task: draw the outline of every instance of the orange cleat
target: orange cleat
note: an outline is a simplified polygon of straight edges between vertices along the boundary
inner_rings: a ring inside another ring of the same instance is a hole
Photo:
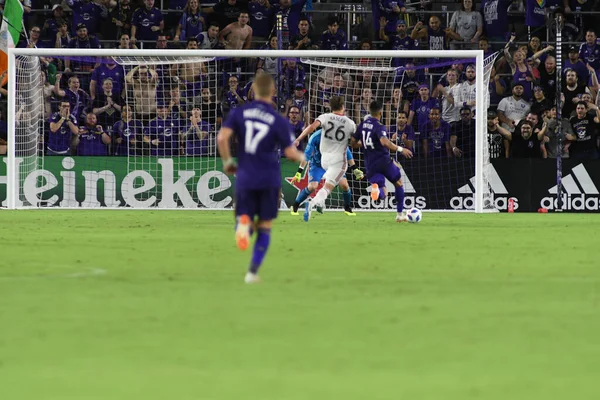
[[[248,215],[243,215],[239,217],[236,233],[236,243],[238,248],[243,251],[247,249],[249,245],[250,239],[250,235],[251,221]]]
[[[371,197],[373,201],[377,201],[379,198],[379,188],[378,184],[373,183],[371,187]]]

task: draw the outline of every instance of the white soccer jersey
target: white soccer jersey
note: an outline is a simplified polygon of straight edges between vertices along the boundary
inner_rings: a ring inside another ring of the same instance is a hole
[[[346,150],[350,140],[356,129],[356,125],[354,121],[346,116],[332,113],[321,114],[317,119],[321,124],[322,133],[321,131],[320,151],[322,155],[322,161],[330,165],[335,163],[344,161],[346,156]]]
[[[518,121],[525,118],[530,111],[530,107],[529,103],[521,98],[517,102],[512,95],[502,99],[499,104],[497,110],[503,112],[506,117],[512,120]],[[511,132],[514,132],[514,127],[509,126],[503,123],[500,125]]]

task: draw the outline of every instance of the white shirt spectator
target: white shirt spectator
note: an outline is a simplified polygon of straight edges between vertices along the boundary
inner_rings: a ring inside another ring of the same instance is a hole
[[[498,111],[502,111],[507,118],[515,121],[515,127],[518,121],[526,117],[530,110],[530,104],[522,98],[517,101],[512,95],[502,99],[498,106]],[[500,125],[511,132],[514,132],[514,127],[508,125],[504,123]]]

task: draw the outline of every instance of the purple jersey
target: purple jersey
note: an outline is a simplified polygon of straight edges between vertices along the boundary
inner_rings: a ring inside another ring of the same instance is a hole
[[[248,4],[248,8],[250,15],[250,20],[249,24],[253,30],[253,36],[260,37],[268,37],[270,34],[272,26],[271,21],[272,20],[273,8],[267,8],[259,3],[253,1]]]
[[[49,131],[47,147],[50,150],[55,153],[62,153],[67,154],[71,145],[72,133],[68,125],[66,120],[56,132]],[[60,114],[57,112],[51,115],[49,122],[53,123],[58,122],[61,118]],[[73,124],[77,125],[77,119],[73,115],[69,115],[69,119]]]
[[[365,164],[368,174],[378,169],[381,165],[385,165],[391,162],[390,153],[388,149],[381,144],[380,139],[385,137],[389,139],[386,128],[375,118],[369,117],[358,126],[353,136],[357,141],[361,141],[365,156]]]
[[[390,42],[390,46],[392,50],[412,50],[415,48],[414,44],[414,40],[410,38],[407,34],[405,37],[401,38],[397,35],[393,35],[389,37]],[[394,58],[392,61],[392,66],[396,67],[403,66],[410,60],[406,58]]]
[[[213,129],[206,121],[200,121],[197,127],[193,127],[190,123],[183,132],[186,134],[186,148],[185,155],[198,156],[214,155],[215,146],[214,133],[212,136]]]
[[[336,34],[331,34],[328,29],[322,33],[320,43],[321,41],[320,48],[322,50],[346,50],[348,49],[346,33],[342,29],[338,29]]]
[[[80,129],[79,139],[79,143],[77,147],[77,155],[82,156],[104,156],[108,155],[107,147],[102,141],[102,132],[95,127],[91,128],[83,125]]]
[[[411,105],[410,110],[415,113],[416,122],[416,126],[420,126],[426,123],[429,119],[429,113],[432,108],[436,107],[441,109],[440,105],[438,100],[431,97],[424,101],[422,100],[420,96],[416,96]],[[415,120],[413,118],[413,124],[415,124]]]
[[[69,101],[70,105],[71,114],[77,118],[82,118],[84,113],[91,105],[91,98],[86,92],[81,89],[79,89],[75,92],[69,89],[66,89],[64,97]]]
[[[99,32],[101,19],[107,17],[107,11],[93,2],[73,1],[67,1],[73,13],[72,30],[73,35],[76,35],[76,28],[78,24],[83,23],[87,28],[89,34],[95,34]]]
[[[132,18],[132,25],[136,26],[136,39],[140,40],[153,41],[157,39],[159,31],[154,32],[151,28],[155,26],[159,27],[164,18],[160,10],[154,7],[148,11],[145,7],[141,7],[134,12]]]
[[[203,32],[203,26],[200,20],[200,13],[196,14],[189,14],[184,12],[180,19],[179,23],[182,27],[180,35],[180,40],[185,41],[189,38],[198,36],[199,34]]]
[[[519,70],[518,66],[513,76],[513,83],[519,83],[523,85],[523,93],[522,98],[527,101],[531,101],[533,95],[532,86],[533,76],[528,68],[525,72]],[[527,80],[528,76],[530,79],[529,81]]]
[[[396,140],[396,144],[401,146],[407,148],[412,151],[413,150],[412,146],[410,147],[407,146],[402,138],[403,135],[407,135],[405,140],[413,141],[414,143],[416,137],[415,136],[414,130],[412,126],[407,124],[403,129],[399,129],[397,125],[390,128],[390,133],[391,138],[395,134],[397,135]]]
[[[428,152],[430,156],[437,157],[447,157],[446,143],[449,142],[450,136],[450,125],[446,122],[440,119],[440,124],[438,128],[434,128],[433,124],[430,122],[425,123],[424,125],[420,126],[420,137],[425,140],[428,140]]]
[[[260,101],[254,101],[237,108],[232,111],[223,126],[232,129],[237,138],[238,148],[238,166],[236,184],[237,188],[252,189],[279,188],[281,184],[281,168],[279,162],[279,150],[289,147],[294,140],[289,122],[276,112],[271,105]]]
[[[103,91],[102,84],[106,78],[111,78],[113,85],[113,92],[120,95],[124,87],[124,77],[125,75],[123,67],[119,65],[113,64],[114,68],[109,68],[108,65],[103,63],[93,70],[92,74],[91,79],[96,82],[96,93],[100,93]]]
[[[596,43],[591,47],[586,44],[588,43],[584,43],[580,45],[579,54],[579,58],[585,62],[588,63],[596,70],[600,69],[600,46]]]
[[[131,144],[130,141],[134,139],[141,145],[143,129],[144,128],[142,122],[138,120],[131,120],[128,122],[121,120],[115,123],[113,129],[113,138],[115,139],[121,138],[122,142],[116,144],[115,154],[119,156],[135,155],[136,146]]]
[[[178,154],[179,144],[179,136],[174,122],[170,119],[154,118],[156,119],[151,120],[148,127],[144,129],[144,135],[149,137],[151,141],[158,139],[158,145],[151,144],[151,154],[154,156],[170,156]]]

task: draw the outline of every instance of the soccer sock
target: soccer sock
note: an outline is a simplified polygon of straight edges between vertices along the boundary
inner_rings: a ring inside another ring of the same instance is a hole
[[[404,199],[405,195],[404,188],[403,186],[397,186],[395,189],[395,193],[397,205],[397,211],[398,213],[402,213],[404,206]]]
[[[270,241],[270,236],[271,230],[263,228],[258,228],[257,238],[254,246],[252,258],[249,270],[251,273],[256,274],[258,271],[263,261],[268,249]]]
[[[308,198],[309,194],[310,196],[310,190],[309,192],[308,188],[303,188],[298,195],[295,201],[298,205]]]
[[[352,194],[351,189],[348,189],[348,191],[343,192],[343,196],[344,206],[346,208],[351,206],[351,196]]]
[[[381,200],[385,199],[386,195],[386,193],[383,187],[380,187],[379,192],[380,192],[379,199],[380,200]]]
[[[313,201],[316,205],[320,206],[324,206],[326,198],[327,198],[329,194],[328,190],[324,187],[318,191],[318,192]]]

